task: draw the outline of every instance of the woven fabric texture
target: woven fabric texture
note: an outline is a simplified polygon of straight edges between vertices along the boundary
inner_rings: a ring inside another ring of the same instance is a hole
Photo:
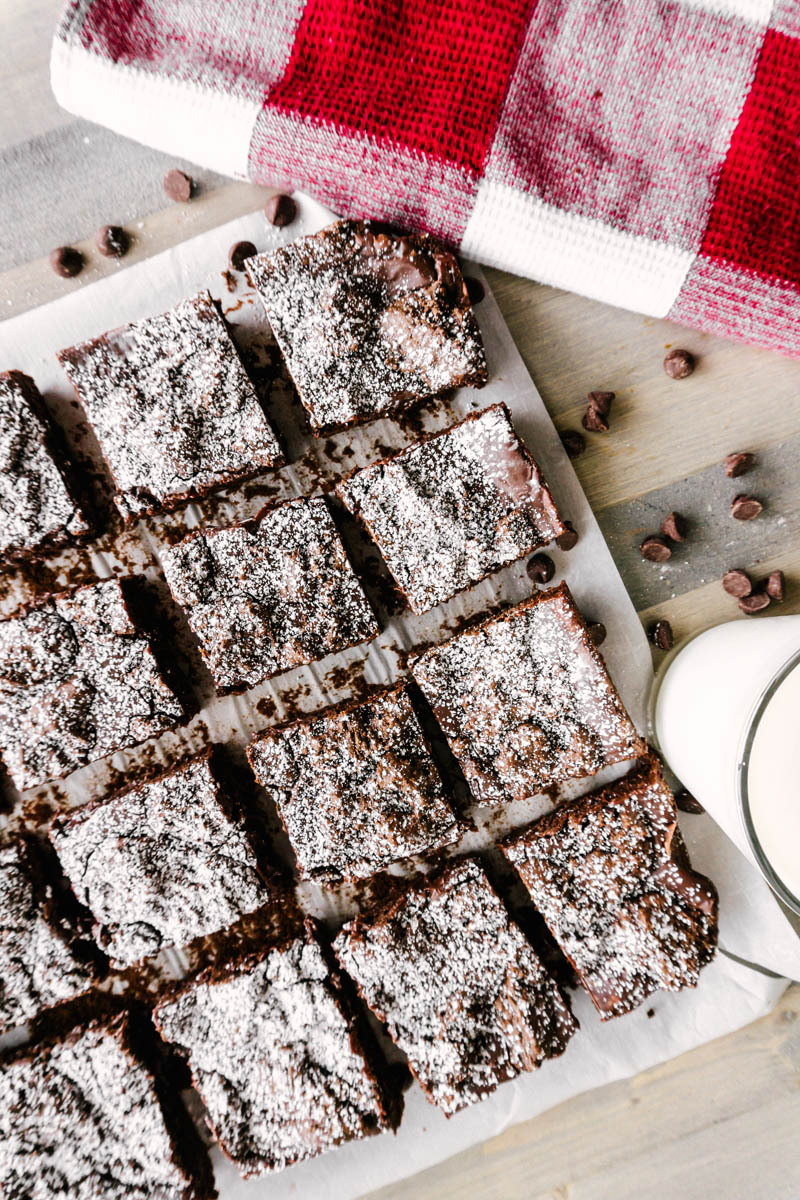
[[[800,9],[792,0],[69,0],[57,28],[52,59],[53,90],[64,107],[125,134],[235,176],[307,191],[342,214],[378,218],[407,228],[429,230],[475,259],[598,299],[800,357],[800,187]]]

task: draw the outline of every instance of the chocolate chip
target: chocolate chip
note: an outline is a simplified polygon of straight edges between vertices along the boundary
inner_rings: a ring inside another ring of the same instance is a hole
[[[738,600],[738,605],[741,611],[749,615],[759,612],[768,607],[771,602],[771,598],[765,590],[752,593]]]
[[[230,248],[229,255],[229,264],[234,270],[241,271],[243,268],[245,260],[251,257],[257,253],[257,249],[253,243],[249,241],[241,241],[236,243]]]
[[[765,591],[771,598],[778,602],[782,602],[785,597],[785,580],[784,573],[780,570],[774,570],[768,577],[765,584]]]
[[[649,1008],[646,1013],[647,1019],[651,1019],[655,1017],[655,1009]]]
[[[95,236],[95,242],[98,250],[104,257],[121,258],[126,254],[130,247],[130,238],[127,232],[120,226],[107,225],[99,229]]]
[[[747,521],[756,518],[763,510],[763,505],[757,498],[744,494],[740,494],[733,498],[730,509],[732,517],[741,521]]]
[[[559,436],[569,458],[574,459],[581,455],[585,451],[586,445],[586,441],[582,434],[576,430],[563,430]]]
[[[663,367],[666,374],[672,379],[678,380],[683,379],[691,375],[695,368],[695,359],[689,351],[675,348],[668,353],[663,362]]]
[[[582,420],[582,425],[587,431],[596,432],[606,432],[609,428],[608,418],[615,393],[595,391],[588,394],[588,406]]]
[[[178,202],[185,202],[191,199],[193,191],[193,180],[181,170],[175,168],[168,171],[163,178],[163,189],[169,199]]]
[[[529,561],[526,568],[528,576],[534,583],[541,584],[546,584],[552,579],[555,573],[555,565],[552,559],[546,554],[540,553],[533,556]]]
[[[655,646],[660,649],[666,651],[671,649],[674,643],[673,631],[669,622],[663,619],[655,622],[648,630],[650,638]]]
[[[594,645],[598,647],[606,640],[607,632],[606,628],[602,622],[588,622],[586,631],[588,636]]]
[[[564,551],[569,551],[577,544],[579,537],[572,524],[568,521],[564,521],[565,530],[554,539],[558,548]]]
[[[51,268],[56,274],[64,278],[70,278],[79,274],[83,268],[84,262],[82,254],[76,248],[69,246],[62,246],[52,251],[49,257]]]
[[[683,516],[677,512],[672,511],[668,514],[661,523],[661,533],[672,540],[678,542],[682,542],[686,539],[688,532],[688,524]]]
[[[288,194],[275,194],[268,199],[264,208],[264,213],[268,221],[274,226],[282,228],[293,222],[297,214],[297,204]]]
[[[703,814],[705,809],[695,797],[685,789],[679,789],[675,794],[675,799],[678,809],[683,812],[698,815]]]
[[[662,536],[658,535],[650,535],[644,539],[640,546],[640,552],[643,558],[649,561],[656,562],[666,562],[672,557],[672,550]]]
[[[745,571],[741,569],[730,569],[723,574],[722,581],[723,589],[730,595],[739,598],[745,597],[751,594],[753,589],[751,581]]]
[[[485,288],[481,281],[475,277],[465,276],[464,279],[467,289],[468,296],[471,304],[475,305],[481,302],[485,295]]]
[[[610,411],[612,403],[615,398],[615,393],[611,391],[592,391],[588,395],[589,406],[599,412],[604,416],[608,415]]]
[[[746,452],[738,452],[727,455],[724,461],[724,467],[726,475],[730,478],[735,478],[744,474],[751,469],[755,462],[755,457],[752,453]]]

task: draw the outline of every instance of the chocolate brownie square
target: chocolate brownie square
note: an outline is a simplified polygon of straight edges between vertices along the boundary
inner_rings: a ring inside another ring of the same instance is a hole
[[[91,987],[98,975],[87,949],[69,926],[55,897],[45,858],[32,838],[18,837],[0,847],[0,1030],[23,1024],[42,1011],[77,996]]]
[[[449,802],[405,685],[359,700],[352,700],[317,712],[285,726],[269,728],[249,746],[248,756],[256,778],[275,802],[304,877],[324,880],[355,879],[369,876],[396,861],[436,849],[457,839],[462,830]]]
[[[604,1020],[628,1013],[658,988],[674,991],[697,984],[700,970],[713,958],[717,936],[717,893],[711,881],[692,870],[678,834],[676,804],[655,760],[649,756],[621,780],[564,804],[532,825],[525,833],[508,839],[501,848],[520,875],[535,904]]]
[[[310,923],[304,935],[203,973],[156,1007],[155,1021],[163,1037],[185,1056],[221,1147],[244,1176],[280,1170],[344,1143],[397,1127],[402,1110],[402,1097],[388,1086],[385,1068],[366,1049],[335,970],[331,970],[325,952]]]
[[[602,767],[640,754],[646,748],[626,712],[565,583],[561,584],[470,628],[410,661],[413,674],[431,705],[478,803],[498,803],[524,799],[560,782],[596,774]]]
[[[147,514],[170,508],[281,464],[283,456],[219,311],[207,292],[201,292],[165,313],[133,323],[57,354],[87,415],[116,486],[115,503],[127,523]]]
[[[67,774],[114,751],[138,744],[172,727],[184,717],[183,708],[160,673],[147,639],[138,631],[127,604],[133,588],[132,579],[112,579],[50,596],[0,623],[0,748],[8,773],[20,791]]]
[[[71,1031],[64,1039],[49,1041],[23,1051],[0,1063],[0,1192],[6,1200],[175,1200],[206,1200],[216,1195],[207,1154],[186,1116],[171,1099],[142,1052],[141,1039],[126,1013],[106,1023],[97,1021]]]
[[[12,371],[0,374],[0,558],[11,561],[34,559],[88,535],[90,528],[76,498],[74,481],[68,471],[65,456],[34,381],[22,372]]]
[[[309,663],[375,636],[379,631],[373,612],[350,565],[324,499],[299,499],[263,509],[253,520],[222,529],[206,529],[192,534],[176,545],[162,550],[162,567],[175,600],[184,609],[203,656],[220,691],[243,688],[300,665]]]
[[[195,939],[221,930],[274,898],[275,893],[262,872],[244,822],[225,791],[214,755],[207,753],[152,778],[126,787],[105,800],[90,803],[53,821],[49,836],[78,900],[93,914],[95,937],[116,966],[126,967],[171,946],[183,946]]]
[[[507,407],[497,403],[454,426],[414,444],[399,453],[350,474],[336,488],[336,494],[368,530],[414,613],[421,613],[446,600],[493,571],[545,545],[566,530],[539,469],[515,433]]]
[[[510,918],[477,859],[454,860],[432,879],[402,887],[398,896],[346,925],[334,942],[335,952],[364,999],[405,1055],[427,1098],[448,1116],[490,1094],[498,1085],[562,1053],[577,1025],[560,991],[517,925]]]
[[[249,279],[258,290],[315,436],[371,420],[447,390],[464,385],[483,386],[488,374],[481,337],[456,257],[428,235],[402,235],[363,221],[341,220],[313,235],[304,237],[276,251],[249,259],[246,267]]]

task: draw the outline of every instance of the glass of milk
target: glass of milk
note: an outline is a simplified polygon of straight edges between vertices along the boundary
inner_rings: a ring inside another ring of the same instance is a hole
[[[672,771],[757,866],[778,896],[800,915],[800,615],[732,621],[703,632],[675,649],[664,664],[656,681],[651,708],[653,738]]]

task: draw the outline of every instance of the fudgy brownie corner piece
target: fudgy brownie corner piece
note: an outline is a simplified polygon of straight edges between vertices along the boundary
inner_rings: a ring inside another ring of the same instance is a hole
[[[478,803],[498,803],[524,799],[562,781],[594,775],[603,767],[642,754],[646,748],[626,712],[566,584],[561,584],[466,630],[411,660],[412,673],[431,705]]]
[[[545,545],[566,529],[539,469],[516,434],[506,405],[495,404],[450,428],[414,444],[399,453],[351,473],[336,488],[337,495],[368,530],[414,613],[421,613],[486,577],[489,573]]]
[[[379,631],[374,614],[351,567],[324,498],[298,499],[263,509],[253,520],[222,529],[207,529],[191,534],[178,544],[162,550],[162,568],[175,600],[184,610],[217,687],[224,692],[253,685],[276,674],[319,659],[375,636]]]
[[[351,700],[304,717],[288,725],[269,728],[252,742],[247,753],[256,778],[275,802],[303,877],[333,881],[366,877],[400,860],[435,850],[458,839],[461,830],[411,702],[407,684],[377,692],[366,700]]]
[[[33,837],[19,836],[0,845],[0,1031],[23,1024],[41,1012],[76,997],[93,986],[100,974],[88,947],[82,945],[76,929],[70,927],[55,896],[46,858]]]
[[[402,1096],[390,1086],[384,1065],[366,1048],[325,949],[309,922],[305,934],[263,949],[221,969],[206,971],[156,1006],[155,1019],[162,1036],[187,1059],[195,1086],[203,1099],[221,1146],[244,1177],[279,1170],[352,1140],[396,1128],[402,1112]]]
[[[128,580],[112,579],[52,595],[0,623],[0,750],[9,774],[20,791],[67,774],[112,752],[138,744],[171,728],[184,718],[184,709],[162,677],[147,639],[138,630],[127,605]]]
[[[77,498],[76,487],[60,442],[34,381],[19,370],[0,373],[0,558],[13,562],[34,559],[88,536],[92,530]]]
[[[496,894],[478,860],[469,858],[452,861],[430,880],[410,883],[385,905],[348,923],[333,943],[343,969],[355,980],[361,995],[404,1053],[427,1098],[448,1116],[491,1093],[501,1083],[539,1066],[544,1059],[561,1055],[577,1025],[556,984]]]
[[[177,505],[276,466],[284,459],[219,311],[208,292],[201,292],[162,314],[147,318],[57,354],[89,419],[116,487],[115,502],[125,522]]]
[[[55,819],[49,836],[77,899],[93,914],[96,938],[116,966],[127,967],[170,946],[184,946],[195,939],[221,930],[275,898],[275,887],[262,870],[243,817],[226,791],[214,755],[209,752]]]
[[[692,871],[684,847],[678,840],[676,805],[656,760],[650,755],[621,780],[562,805],[501,847],[520,875],[535,904],[604,1020],[629,1012],[659,988],[675,991],[697,984],[700,970],[713,958],[717,936],[717,892],[709,879]]]
[[[0,1061],[0,1192],[6,1200],[86,1200],[101,1196],[106,1200],[129,1200],[131,1196],[164,1200],[211,1200],[216,1194],[208,1155],[187,1117],[154,1072],[149,1053],[143,1053],[143,1036],[134,1030],[130,1016],[126,1012],[109,1021],[95,1021],[71,1031],[64,1039],[45,1042]]]
[[[363,221],[343,220],[273,252],[252,258],[245,265],[250,280],[257,289],[316,436],[361,423],[450,389],[464,385],[482,386],[488,378],[483,345],[457,259],[430,235],[403,235]]]

